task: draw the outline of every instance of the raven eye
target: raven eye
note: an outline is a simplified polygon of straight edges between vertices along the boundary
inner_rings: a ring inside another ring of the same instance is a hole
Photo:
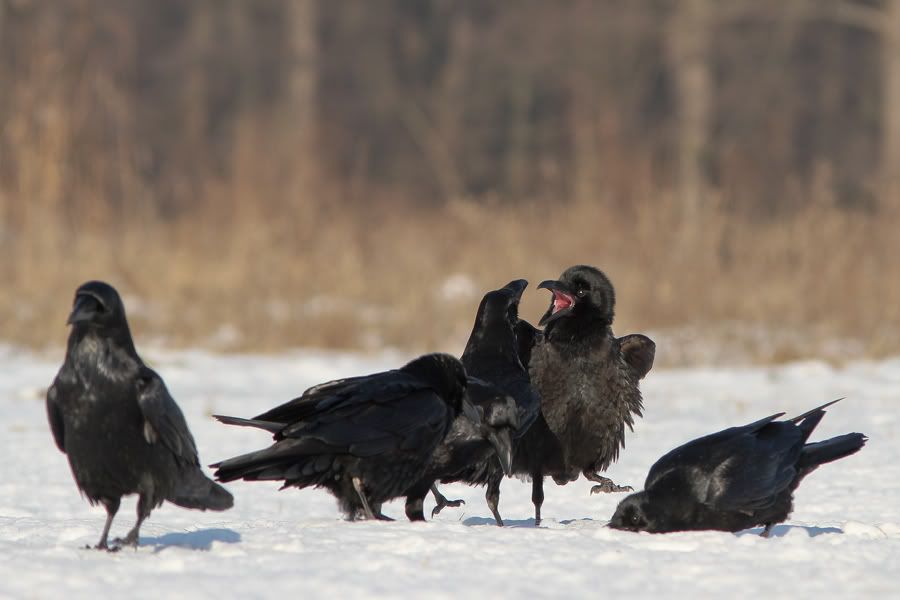
[[[636,524],[639,522],[639,517],[637,513],[633,513],[631,517],[631,521]]]
[[[584,297],[586,293],[586,290],[584,289],[580,289],[576,291],[576,296],[580,297]]]

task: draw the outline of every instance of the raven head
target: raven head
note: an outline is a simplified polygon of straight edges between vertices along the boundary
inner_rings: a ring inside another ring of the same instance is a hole
[[[67,321],[68,325],[97,328],[117,328],[126,323],[124,306],[117,291],[107,283],[99,281],[90,281],[80,286],[76,291],[72,310]]]
[[[522,294],[528,283],[525,279],[512,281],[503,287],[484,294],[478,309],[472,331],[465,347],[462,358],[464,364],[471,368],[475,365],[483,364],[486,358],[489,362],[504,359],[514,360],[517,358],[516,337],[515,328],[518,322],[518,309]],[[480,370],[476,366],[476,373]]]
[[[611,283],[604,273],[594,267],[579,265],[565,270],[558,280],[546,280],[537,287],[550,290],[553,294],[550,306],[538,324],[549,327],[563,318],[571,319],[586,325],[597,321],[607,327],[611,325],[614,317],[615,294]]]
[[[511,331],[518,321],[518,307],[523,292],[529,283],[525,280],[514,280],[503,287],[485,294],[479,306],[473,331],[473,335],[478,331],[484,332],[502,327]]]
[[[648,531],[653,532],[655,529],[649,508],[649,502],[646,492],[642,491],[630,495],[620,502],[608,525],[611,528],[638,532],[639,531]]]
[[[401,370],[419,377],[422,381],[427,382],[452,410],[454,415],[463,414],[478,426],[482,420],[481,414],[472,403],[468,396],[467,388],[468,382],[466,371],[460,360],[448,354],[442,353],[431,353],[419,357],[406,364]]]

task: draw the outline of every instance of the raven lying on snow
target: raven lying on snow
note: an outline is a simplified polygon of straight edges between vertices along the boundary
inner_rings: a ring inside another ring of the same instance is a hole
[[[154,508],[167,501],[186,508],[222,511],[233,506],[232,495],[202,474],[195,444],[184,417],[159,375],[143,364],[134,347],[122,301],[114,288],[103,282],[91,281],[78,288],[68,323],[72,326],[64,362],[47,394],[46,404],[49,422],[56,444],[67,456],[78,488],[92,504],[101,503],[107,510],[107,519],[96,549],[117,550],[108,546],[109,530],[124,495],[138,493],[137,522],[124,539],[114,542],[134,546],[138,544],[140,526]]]
[[[854,454],[863,447],[867,439],[862,433],[851,433],[814,443],[806,442],[825,414],[825,409],[838,399],[787,421],[774,421],[785,413],[780,413],[741,427],[734,427],[689,442],[667,453],[651,467],[643,491],[630,495],[619,504],[609,524],[612,528],[657,533],[690,530],[707,530],[738,531],[764,524],[763,536],[767,537],[774,525],[785,520],[793,509],[793,494],[804,477],[821,465]]]
[[[460,361],[446,354],[429,354],[415,359],[399,369],[324,383],[306,390],[302,396],[251,419],[216,416],[223,423],[261,428],[274,434],[275,443],[268,448],[226,460],[213,465],[218,480],[276,480],[285,482],[283,487],[324,487],[336,497],[343,512],[353,520],[361,514],[370,519],[386,519],[379,510],[382,503],[402,495],[423,476],[435,450],[444,439],[456,418],[463,412],[477,427],[482,417],[468,399],[466,373]]]

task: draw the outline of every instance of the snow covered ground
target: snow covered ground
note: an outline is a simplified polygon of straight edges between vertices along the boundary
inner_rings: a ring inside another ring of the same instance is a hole
[[[111,555],[81,548],[98,540],[105,514],[79,497],[64,457],[55,447],[45,419],[43,396],[63,357],[40,357],[8,347],[0,347],[0,419],[3,459],[0,463],[0,598],[95,598],[99,594],[120,594],[131,598],[296,597],[362,598],[573,597],[842,597],[900,597],[900,360],[861,362],[837,369],[816,361],[769,368],[701,368],[652,371],[643,385],[646,410],[620,460],[608,473],[617,482],[640,488],[648,468],[663,452],[694,437],[781,411],[796,414],[841,395],[848,398],[831,409],[816,432],[818,439],[851,431],[865,432],[871,439],[860,454],[824,467],[807,479],[796,495],[796,510],[788,523],[776,528],[773,539],[760,539],[754,531],[737,534],[707,532],[655,535],[613,531],[604,526],[622,495],[589,496],[590,483],[581,480],[561,488],[547,481],[543,526],[533,527],[530,485],[513,479],[504,482],[500,506],[508,527],[494,527],[480,490],[446,485],[446,496],[465,498],[465,507],[445,510],[434,522],[411,524],[405,520],[401,501],[387,505],[385,513],[399,520],[392,523],[342,522],[332,497],[321,490],[277,491],[277,484],[239,482],[229,485],[237,503],[229,513],[199,513],[164,504],[143,527],[140,548]],[[276,356],[220,356],[194,352],[146,352],[144,357],[161,373],[184,411],[206,464],[268,444],[266,433],[221,425],[208,417],[213,412],[249,416],[295,396],[312,383],[397,366],[407,357],[392,355],[372,357],[305,352]],[[134,499],[127,500],[113,526],[113,535],[124,535],[134,522]]]

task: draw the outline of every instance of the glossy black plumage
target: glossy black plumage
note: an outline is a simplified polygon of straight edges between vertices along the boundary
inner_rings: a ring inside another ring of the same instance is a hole
[[[851,433],[814,443],[806,442],[833,401],[787,421],[775,421],[783,412],[744,426],[730,428],[689,442],[667,453],[651,467],[643,491],[631,495],[619,504],[610,522],[612,528],[659,533],[686,530],[711,530],[738,531],[763,524],[765,537],[774,525],[785,520],[793,509],[793,493],[804,477],[821,465],[853,454],[863,447],[867,438],[861,433]]]
[[[510,468],[514,444],[534,421],[539,413],[539,400],[530,385],[527,373],[518,356],[514,327],[518,319],[518,305],[528,281],[514,280],[502,288],[487,293],[480,303],[472,330],[461,359],[470,379],[470,397],[484,412],[484,424],[477,430],[458,419],[444,442],[435,453],[436,459],[423,480],[409,490],[407,501],[407,514],[411,520],[423,520],[422,501],[435,480],[445,483],[461,481],[472,484],[488,486],[486,499],[498,523],[502,524],[497,508],[500,481]],[[438,513],[445,506],[457,506],[461,501],[448,501],[434,488],[437,505],[432,514]]]
[[[232,506],[234,500],[226,490],[206,477],[201,471],[195,443],[182,413],[159,376],[144,364],[136,352],[128,326],[123,304],[116,290],[106,283],[94,281],[82,285],[77,291],[69,322],[72,326],[65,361],[48,391],[46,405],[50,425],[57,447],[67,455],[77,486],[92,504],[102,503],[107,511],[107,520],[97,548],[108,549],[108,532],[123,495],[139,494],[137,523],[122,542],[137,545],[140,526],[153,509],[166,500],[186,508],[224,510]]]
[[[455,418],[464,411],[475,422],[481,419],[466,397],[467,380],[462,364],[454,357],[443,354],[430,354],[415,359],[400,369],[334,381],[311,387],[300,397],[248,420],[231,417],[217,416],[220,421],[230,424],[253,426],[272,432],[276,441],[271,447],[214,464],[219,481],[246,480],[276,480],[284,482],[284,487],[320,487],[328,489],[338,500],[342,510],[350,519],[363,515],[369,518],[381,517],[380,504],[404,494],[405,490],[420,479]]]
[[[630,488],[618,486],[601,475],[617,457],[625,439],[625,428],[633,428],[634,416],[641,416],[642,404],[639,381],[651,370],[656,346],[648,337],[637,334],[616,338],[612,331],[615,301],[614,289],[608,278],[596,268],[580,265],[567,269],[557,281],[544,281],[539,287],[549,289],[553,294],[550,307],[539,323],[546,326],[541,334],[523,322],[520,326],[520,353],[528,356],[531,381],[541,399],[541,416],[523,439],[514,467],[532,475],[536,522],[540,523],[540,510],[543,499],[543,477],[550,474],[559,485],[577,479],[580,474],[597,483],[592,492],[622,491]]]

